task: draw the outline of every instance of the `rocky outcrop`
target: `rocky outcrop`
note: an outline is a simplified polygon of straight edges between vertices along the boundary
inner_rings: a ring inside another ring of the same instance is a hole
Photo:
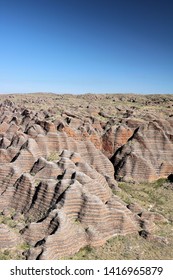
[[[86,245],[95,246],[100,246],[109,238],[116,235],[123,235],[140,231],[152,232],[156,221],[163,218],[159,215],[155,215],[143,210],[137,205],[127,205],[118,195],[120,190],[114,176],[118,179],[129,181],[151,181],[161,177],[166,177],[173,172],[172,158],[172,141],[173,137],[172,124],[172,119],[157,119],[154,114],[146,114],[141,118],[131,109],[126,109],[124,105],[117,104],[113,110],[109,106],[104,113],[102,107],[97,104],[103,97],[95,95],[90,98],[96,105],[86,104],[87,95],[83,97],[79,96],[80,106],[75,106],[76,99],[72,96],[66,95],[66,102],[59,96],[48,98],[38,95],[35,100],[30,103],[29,97],[24,100],[19,98],[17,102],[5,99],[0,107],[0,212],[5,214],[9,207],[14,209],[16,225],[20,215],[24,216],[24,222],[18,224],[15,230],[3,222],[0,231],[0,247],[5,249],[8,245],[13,248],[14,243],[23,242],[30,245],[30,250],[24,253],[27,259],[56,259],[73,254]],[[106,96],[104,102],[124,102],[123,97]],[[136,99],[128,97],[124,101],[135,104]],[[36,104],[43,104],[44,109],[32,108]],[[51,98],[56,105],[52,105]],[[113,115],[115,110],[117,115]]]
[[[34,250],[38,251],[40,245],[42,253],[38,258],[45,259],[54,259],[74,253],[82,247],[89,244],[93,246],[97,246],[103,244],[107,239],[117,234],[124,234],[136,232],[138,229],[134,216],[120,199],[114,195],[109,187],[105,178],[81,158],[79,154],[64,150],[61,155],[57,163],[51,163],[41,158],[36,161],[31,169],[33,174],[23,173],[16,181],[13,186],[13,191],[8,199],[10,206],[20,213],[24,214],[29,223],[29,225],[21,231],[24,240],[34,247],[31,251],[33,256]],[[51,174],[46,170],[55,170]],[[2,197],[7,192],[9,187],[7,187]],[[48,177],[49,173],[51,178],[46,178],[45,173]],[[74,245],[74,238],[78,241]],[[50,169],[51,164],[53,168]]]
[[[172,120],[154,120],[152,121],[146,121],[135,130],[132,137],[128,139],[127,143],[126,143],[118,149],[112,158],[113,163],[115,168],[115,173],[116,177],[126,181],[153,181],[159,178],[166,177],[173,172],[173,152],[172,154],[173,146],[172,137],[173,133],[172,124]]]
[[[1,157],[0,172],[1,187],[0,206],[1,211],[9,207],[15,210],[16,214],[19,213],[24,215],[27,225],[22,228],[18,234],[18,238],[20,237],[32,247],[27,255],[27,258],[54,259],[69,255],[74,253],[86,245],[97,246],[103,244],[109,237],[119,234],[133,233],[138,231],[138,226],[132,212],[126,208],[126,204],[113,194],[110,186],[117,186],[114,177],[114,169],[112,164],[105,155],[101,152],[102,146],[99,134],[102,130],[99,122],[94,120],[82,122],[77,119],[76,115],[70,114],[66,112],[65,119],[54,122],[46,121],[44,115],[38,119],[38,115],[27,109],[16,109],[16,113],[12,112],[11,106],[8,113],[8,120],[4,115],[3,107],[1,110],[1,144],[0,153]],[[70,123],[73,124],[71,129]]]
[[[110,158],[115,152],[118,148],[127,143],[128,139],[133,135],[133,130],[125,125],[114,126],[114,125],[110,127],[108,125],[108,128],[104,134],[102,138],[103,140],[103,149],[105,154]]]

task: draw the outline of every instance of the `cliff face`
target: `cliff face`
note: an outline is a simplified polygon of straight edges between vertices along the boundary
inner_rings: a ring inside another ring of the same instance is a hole
[[[117,150],[112,158],[113,163],[115,168],[115,175],[125,181],[145,181],[143,182],[153,181],[160,178],[168,177],[169,173],[173,173],[173,122],[172,120],[155,119],[153,120],[144,121],[141,125],[138,125],[133,134],[124,145]]]
[[[173,171],[172,158],[173,142],[172,120],[144,118],[139,120],[129,116],[129,110],[124,117],[119,115],[120,120],[107,115],[104,118],[97,106],[84,108],[69,111],[63,109],[59,115],[56,114],[56,103],[49,111],[45,110],[32,109],[26,104],[27,98],[20,104],[22,98],[16,103],[7,98],[1,103],[0,112],[0,209],[2,214],[9,208],[15,209],[15,215],[24,215],[25,225],[19,227],[18,234],[8,230],[7,226],[0,227],[1,248],[5,246],[6,242],[12,245],[14,240],[22,240],[30,244],[31,248],[27,254],[28,259],[55,259],[73,254],[86,245],[96,246],[101,245],[109,238],[115,235],[133,233],[140,231],[143,219],[122,201],[117,194],[119,190],[114,177],[125,180],[148,181],[167,176]],[[44,104],[50,101],[51,97],[44,100],[45,97],[39,96]],[[116,195],[112,193],[113,188]],[[4,238],[6,234],[8,241]],[[37,103],[35,99],[35,107]]]

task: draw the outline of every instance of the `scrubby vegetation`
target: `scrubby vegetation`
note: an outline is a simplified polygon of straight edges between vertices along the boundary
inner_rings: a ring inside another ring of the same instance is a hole
[[[158,212],[168,219],[168,223],[157,224],[154,233],[161,238],[160,239],[151,241],[146,240],[138,235],[116,236],[108,240],[104,246],[97,248],[88,248],[88,246],[82,249],[70,259],[76,260],[85,259],[99,259],[103,260],[105,259],[109,260],[114,259],[124,259],[128,260],[133,259],[173,259],[173,216],[172,212],[173,198],[173,194],[172,185],[165,179],[160,179],[155,182],[151,183],[136,184],[120,182],[119,186],[121,190],[118,195],[128,204],[130,203],[137,202],[146,209],[154,212]]]

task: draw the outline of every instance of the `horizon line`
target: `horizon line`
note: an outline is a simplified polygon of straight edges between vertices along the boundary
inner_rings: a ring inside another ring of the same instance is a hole
[[[122,95],[120,94],[127,95],[172,95],[173,93],[144,93],[128,92],[99,92],[101,93],[93,92],[76,93],[64,92],[44,92],[40,91],[36,92],[35,91],[31,92],[14,92],[8,93],[6,92],[0,93],[0,95],[15,95],[33,94],[47,94],[64,95],[96,95]]]

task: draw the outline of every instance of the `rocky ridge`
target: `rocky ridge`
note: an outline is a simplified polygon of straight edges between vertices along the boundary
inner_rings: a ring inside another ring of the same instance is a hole
[[[4,235],[8,236],[8,243],[13,245],[14,240],[24,240],[31,248],[24,254],[27,259],[56,259],[73,254],[86,245],[99,246],[112,236],[140,232],[144,230],[151,233],[158,218],[157,213],[152,215],[144,209],[136,211],[134,206],[125,204],[118,194],[120,190],[116,180],[131,181],[150,181],[165,177],[173,172],[172,155],[172,116],[162,116],[163,112],[148,114],[148,107],[140,113],[140,119],[133,105],[136,101],[136,96],[108,95],[104,96],[92,95],[86,95],[78,97],[78,104],[73,103],[76,97],[56,95],[38,95],[19,96],[11,95],[1,97],[0,116],[0,212],[5,216],[5,212],[11,208],[15,210],[12,220],[19,215],[24,215],[24,222],[18,225],[18,229],[15,233],[9,229],[7,225],[3,225],[0,229],[0,235],[2,247],[6,246]],[[122,105],[111,107],[116,100]],[[108,101],[109,106],[103,107],[105,100]],[[141,102],[150,102],[143,97]],[[129,102],[131,106],[124,107]]]

